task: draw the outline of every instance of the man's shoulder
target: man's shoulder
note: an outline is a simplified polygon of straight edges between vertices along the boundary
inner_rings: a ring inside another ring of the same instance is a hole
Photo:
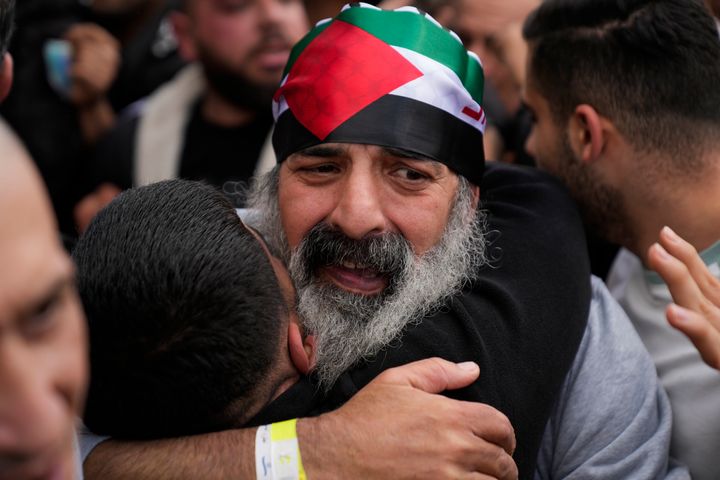
[[[561,181],[554,176],[546,172],[535,167],[523,165],[517,165],[500,162],[488,162],[486,165],[481,187],[490,188],[496,188],[506,186],[515,186],[529,185],[547,186],[549,189],[567,193],[567,190]]]
[[[482,207],[494,214],[496,209],[504,209],[509,208],[515,211],[522,209],[532,212],[541,212],[549,218],[561,216],[569,221],[580,223],[580,216],[576,206],[565,186],[555,177],[534,167],[507,164],[492,162],[487,165],[480,188]]]
[[[609,478],[688,478],[685,469],[668,469],[668,452],[671,428],[671,413],[669,403],[656,375],[653,363],[626,315],[599,279],[593,278],[591,307],[587,327],[577,354],[555,405],[543,441],[538,463],[540,478],[563,478],[570,475]],[[626,452],[635,452],[630,457]]]

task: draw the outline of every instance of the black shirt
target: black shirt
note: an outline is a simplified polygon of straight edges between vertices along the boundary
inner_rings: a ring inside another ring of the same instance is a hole
[[[201,114],[200,101],[193,108],[181,141],[183,145],[179,168],[180,178],[192,180],[203,180],[222,188],[226,182],[247,182],[253,175],[259,156],[272,124],[272,117],[268,115],[259,115],[250,124],[231,128],[218,126],[205,120]],[[94,163],[88,170],[92,172],[88,181],[87,191],[91,191],[103,182],[112,183],[122,189],[132,188],[133,184],[133,175],[135,150],[142,107],[138,105],[124,115],[110,134],[101,141],[96,151]]]
[[[206,121],[200,111],[200,104],[198,101],[185,132],[185,142],[182,152],[179,177],[194,180],[204,180],[219,187],[223,186],[225,182],[247,182],[253,176],[260,153],[272,124],[272,117],[260,115],[249,124],[237,127],[222,127]]]

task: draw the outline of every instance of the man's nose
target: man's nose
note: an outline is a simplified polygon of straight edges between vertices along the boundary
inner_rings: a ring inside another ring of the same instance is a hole
[[[282,20],[284,15],[288,15],[283,10],[281,2],[278,0],[259,0],[258,4],[259,17],[263,23],[277,23]]]
[[[384,212],[382,197],[382,188],[372,173],[367,171],[353,171],[338,190],[338,197],[334,208],[327,219],[329,224],[341,230],[348,237],[359,240],[369,235],[379,234],[389,230],[388,220]]]

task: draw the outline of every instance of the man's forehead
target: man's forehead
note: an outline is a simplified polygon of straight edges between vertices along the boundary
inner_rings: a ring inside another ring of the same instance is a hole
[[[321,143],[323,144],[314,145],[298,151],[295,155],[328,157],[333,156],[350,156],[354,150],[368,151],[372,155],[380,157],[396,157],[427,162],[435,168],[442,169],[448,169],[445,165],[424,155],[405,149],[396,147],[365,144],[339,143]]]

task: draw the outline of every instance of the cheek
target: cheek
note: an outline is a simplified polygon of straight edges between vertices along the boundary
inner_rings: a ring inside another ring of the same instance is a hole
[[[196,32],[197,41],[202,44],[219,58],[226,59],[235,59],[235,64],[246,57],[257,41],[257,31],[254,25],[244,17],[237,18],[215,15],[209,19],[199,23]]]
[[[66,321],[64,325],[62,334],[58,336],[56,345],[58,369],[56,375],[56,387],[69,402],[70,408],[77,413],[81,413],[83,407],[89,375],[88,370],[88,341],[85,320],[78,300],[72,302],[66,309],[65,315]]]
[[[309,231],[326,217],[331,209],[332,195],[322,189],[311,189],[290,181],[284,183],[281,176],[279,188],[279,205],[281,221],[290,248],[295,248]]]
[[[407,240],[412,244],[416,254],[421,255],[425,253],[439,242],[446,228],[452,206],[452,199],[444,198],[428,198],[421,201],[405,204],[397,202],[398,208],[391,208],[388,212],[391,220]]]
[[[288,40],[294,44],[302,38],[306,34],[309,29],[309,23],[302,3],[296,2],[286,8],[284,15],[284,20],[281,27]]]

